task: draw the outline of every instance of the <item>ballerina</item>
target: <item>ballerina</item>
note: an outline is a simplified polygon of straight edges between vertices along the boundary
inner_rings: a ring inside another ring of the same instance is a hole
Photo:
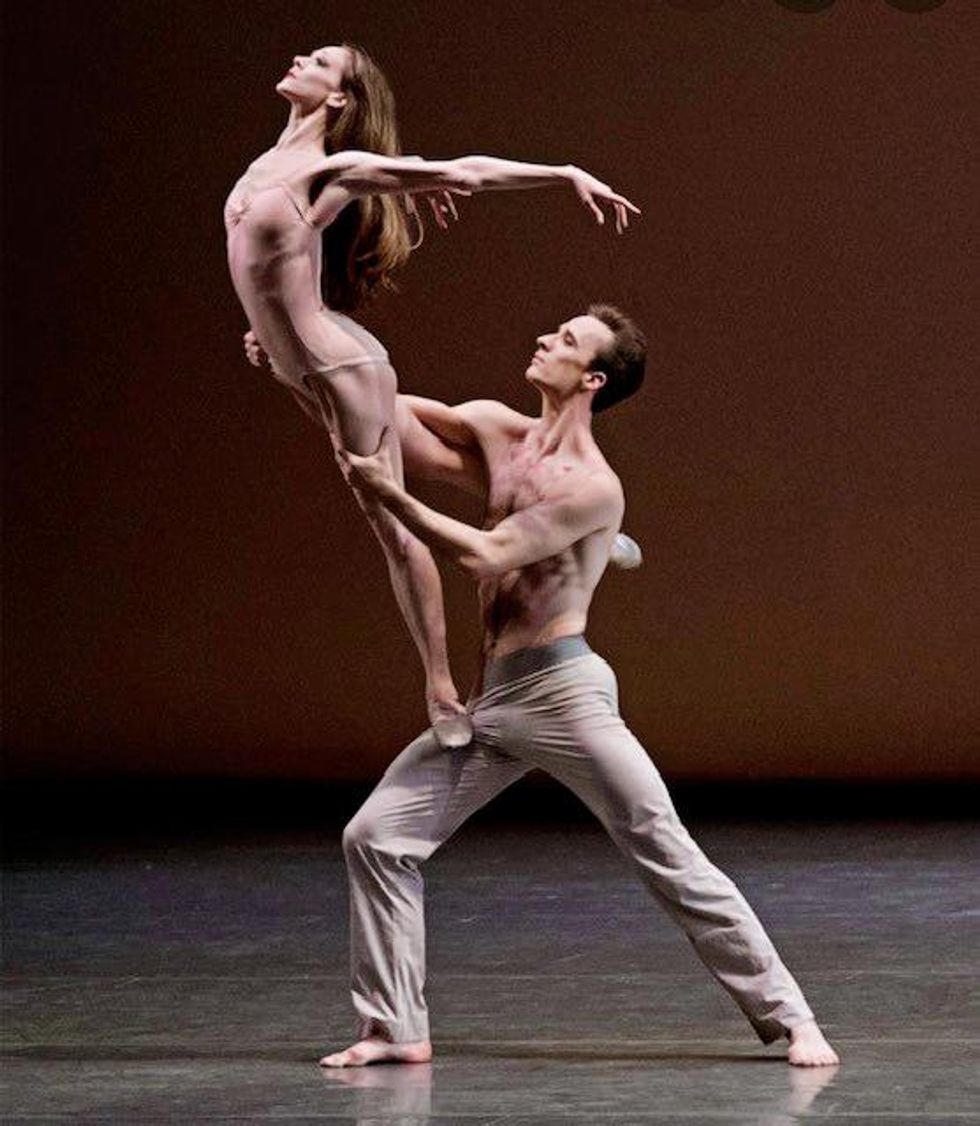
[[[254,364],[267,357],[274,376],[287,387],[304,411],[325,426],[336,451],[369,454],[383,441],[399,483],[413,450],[401,448],[423,429],[405,423],[403,408],[396,409],[397,377],[381,342],[350,316],[390,280],[415,247],[409,235],[409,218],[421,223],[412,196],[426,197],[440,228],[458,218],[453,197],[461,193],[569,185],[601,226],[605,220],[603,205],[611,209],[617,232],[625,231],[636,206],[581,168],[524,163],[480,155],[436,161],[401,156],[392,93],[383,72],[361,48],[346,44],[319,48],[297,57],[275,90],[290,103],[288,121],[276,144],[253,161],[231,191],[225,206],[228,260],[232,281],[249,323],[244,346]],[[355,495],[383,549],[394,592],[425,669],[427,713],[440,746],[463,746],[473,731],[449,670],[440,577],[430,551],[376,500],[355,488]]]

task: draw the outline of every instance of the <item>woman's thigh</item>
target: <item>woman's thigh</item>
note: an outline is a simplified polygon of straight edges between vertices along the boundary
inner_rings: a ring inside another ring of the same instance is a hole
[[[319,403],[335,441],[344,449],[361,456],[373,453],[379,448],[383,431],[387,430],[384,440],[392,455],[397,475],[402,478],[402,461],[396,426],[395,409],[397,390],[397,375],[388,362],[362,364],[327,372],[313,372],[306,377],[305,383]]]

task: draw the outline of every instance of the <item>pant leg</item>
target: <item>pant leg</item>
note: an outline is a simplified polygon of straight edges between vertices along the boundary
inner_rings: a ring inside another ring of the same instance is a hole
[[[778,1039],[792,1026],[814,1017],[797,983],[786,968],[756,915],[730,878],[712,864],[681,823],[660,774],[619,715],[615,674],[605,661],[593,653],[558,666],[528,688],[526,713],[529,719],[522,755],[569,787],[594,812],[656,900],[683,929],[701,960],[737,1003],[764,1044]]]
[[[413,742],[390,764],[380,782],[344,830],[343,842],[350,889],[351,990],[357,1021],[357,1039],[377,1033],[395,1042],[429,1039],[428,1014],[423,992],[425,979],[424,883],[419,867],[471,814],[530,769],[529,765],[499,751],[478,736],[468,746],[453,750],[441,749],[430,729]]]

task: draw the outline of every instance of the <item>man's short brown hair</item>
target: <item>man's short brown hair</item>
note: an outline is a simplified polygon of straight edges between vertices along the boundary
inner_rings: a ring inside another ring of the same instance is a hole
[[[610,328],[613,333],[612,343],[597,352],[589,369],[603,372],[606,376],[606,383],[596,392],[591,405],[592,413],[600,413],[638,391],[644,379],[646,356],[646,339],[635,323],[618,308],[607,304],[593,304],[587,309],[587,314],[594,317]]]

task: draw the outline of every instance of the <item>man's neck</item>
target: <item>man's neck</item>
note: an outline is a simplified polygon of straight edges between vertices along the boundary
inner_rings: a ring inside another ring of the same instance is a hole
[[[577,396],[558,404],[544,395],[540,418],[532,431],[542,457],[560,452],[572,456],[581,456],[596,447],[592,432],[592,416],[589,399],[582,395]]]

